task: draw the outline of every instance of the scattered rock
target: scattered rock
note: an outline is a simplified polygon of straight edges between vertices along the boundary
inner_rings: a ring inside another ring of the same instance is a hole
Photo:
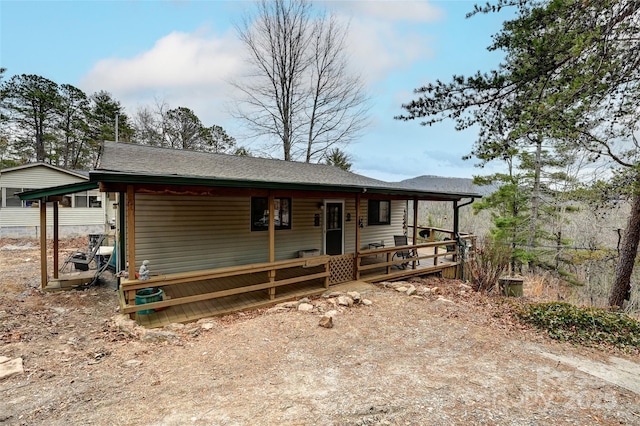
[[[333,328],[333,317],[331,316],[325,315],[321,317],[319,322],[319,326],[326,328]]]
[[[300,303],[297,308],[299,311],[308,312],[312,311],[314,308],[314,306],[312,304],[308,303]]]
[[[61,315],[66,313],[69,310],[62,307],[51,307],[50,309],[54,312]]]
[[[114,323],[115,327],[130,337],[136,337],[140,334],[142,329],[135,321],[131,319],[126,315],[117,315],[112,318],[112,322]]]
[[[185,327],[185,325],[180,323],[171,323],[164,327],[166,330],[175,331],[179,331],[184,329]]]
[[[290,308],[280,306],[276,306],[271,308],[270,308],[265,311],[265,314],[273,314],[285,311],[288,311]]]
[[[338,311],[336,310],[332,310],[328,311],[323,315],[333,317],[337,315],[338,313]]]
[[[196,326],[187,330],[187,333],[192,337],[197,337],[200,333],[201,329],[200,326]]]
[[[410,296],[416,293],[416,289],[415,286],[411,285],[410,286],[406,291],[406,294]]]
[[[401,286],[399,287],[395,287],[395,290],[399,292],[406,292],[408,290],[407,287]]]
[[[338,297],[342,295],[343,295],[343,293],[338,291],[330,291],[332,292],[327,292],[323,294],[324,299],[325,298]]]
[[[216,324],[214,322],[210,321],[206,322],[200,323],[200,327],[204,330],[210,330],[214,328]]]
[[[307,297],[305,297],[301,299],[297,302],[301,304],[304,303],[308,303],[306,304],[310,303],[310,299]]]
[[[15,376],[24,373],[23,365],[23,361],[20,357],[12,359],[8,358],[9,357],[0,356],[0,380]]]
[[[455,302],[451,300],[445,298],[441,296],[437,298],[437,301],[445,302],[446,303],[455,304]]]
[[[371,300],[367,299],[363,299],[362,298],[361,303],[366,306],[370,306],[374,303]]]
[[[137,367],[143,364],[143,362],[139,360],[135,359],[130,360],[126,361],[123,364],[124,367],[131,368]]]
[[[352,292],[347,292],[347,296],[351,297],[355,303],[357,303],[361,300],[361,296],[359,292],[355,291],[350,291]]]
[[[472,287],[469,285],[462,283],[459,284],[460,289],[465,290],[472,290]]]
[[[353,300],[351,297],[342,295],[344,296],[339,296],[337,300],[339,305],[343,306],[347,306],[349,307],[353,305]]]
[[[291,309],[295,309],[298,307],[299,303],[298,301],[291,301],[287,302],[284,302],[276,305],[275,307],[278,308]]]
[[[146,330],[140,339],[141,341],[146,342],[171,342],[171,343],[179,341],[180,337],[175,333],[170,331],[154,329]]]

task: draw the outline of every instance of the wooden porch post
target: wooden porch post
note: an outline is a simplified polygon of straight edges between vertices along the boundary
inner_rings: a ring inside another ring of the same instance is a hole
[[[418,231],[417,233],[418,225],[418,201],[417,197],[414,197],[413,202],[413,244],[415,245],[417,241]],[[416,269],[417,265],[417,261],[415,259],[413,262],[413,269]],[[418,249],[415,249],[415,254],[418,255]]]
[[[46,201],[44,198],[40,200],[40,242],[41,260],[40,264],[41,270],[41,287],[42,289],[46,288],[48,275],[47,272],[47,253],[46,230]]]
[[[453,239],[456,243],[456,244],[455,248],[457,250],[453,253],[457,253],[458,249],[459,249],[458,245],[459,231],[459,216],[458,201],[453,201],[454,215],[453,228],[453,232],[452,241]],[[455,254],[452,256],[454,261],[458,261],[458,256]],[[460,278],[457,275],[456,278]]]
[[[59,270],[59,207],[58,202],[54,200],[53,205],[53,276],[56,280],[59,276],[58,268]]]
[[[269,220],[268,227],[268,237],[269,241],[268,246],[269,253],[268,254],[268,259],[269,263],[275,262],[275,198],[272,192],[270,190],[268,197]],[[274,269],[269,269],[269,281],[273,283],[275,280],[275,276],[276,272]],[[269,296],[271,300],[275,299],[275,287],[269,287]]]
[[[135,243],[135,187],[132,185],[127,185],[126,200],[126,243],[128,267],[127,268],[129,280],[136,280],[136,274]],[[127,299],[127,303],[135,305],[135,290],[128,291]],[[135,313],[129,316],[134,317]]]
[[[356,228],[355,237],[355,262],[354,279],[359,281],[360,277],[360,258],[361,236],[360,222],[361,208],[361,194],[357,192],[355,202],[355,224]]]

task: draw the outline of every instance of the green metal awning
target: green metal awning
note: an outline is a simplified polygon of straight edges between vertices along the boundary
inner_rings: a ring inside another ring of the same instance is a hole
[[[46,201],[51,197],[55,197],[89,190],[98,189],[98,181],[85,181],[87,182],[82,182],[46,188],[35,189],[22,192],[17,194],[21,200],[26,200],[43,199]]]

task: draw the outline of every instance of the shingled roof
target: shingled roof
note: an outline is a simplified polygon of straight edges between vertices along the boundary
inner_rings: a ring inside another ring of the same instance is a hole
[[[181,150],[124,143],[105,142],[97,170],[152,175],[168,175],[212,179],[260,181],[265,182],[319,184],[346,185],[357,185],[365,187],[386,187],[395,185],[346,171],[336,167],[323,164],[314,164],[263,158],[199,152],[188,150]]]
[[[366,192],[424,197],[432,197],[437,199],[450,200],[480,196],[476,193],[461,192],[457,193],[434,191],[424,188],[418,190],[396,183],[390,183],[349,172],[330,165],[285,161],[281,160],[223,154],[206,153],[188,150],[179,150],[126,143],[104,142],[97,169],[91,172],[91,180],[102,181],[172,183],[235,187],[249,187],[318,190],[328,190],[350,192]]]

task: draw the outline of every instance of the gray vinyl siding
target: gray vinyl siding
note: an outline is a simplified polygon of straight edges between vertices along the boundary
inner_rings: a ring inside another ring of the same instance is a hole
[[[6,188],[35,189],[76,183],[85,181],[88,179],[76,175],[53,169],[44,165],[38,165],[0,173],[0,201],[6,196]],[[106,212],[105,208],[71,208],[59,207],[59,229],[61,238],[92,233],[105,232]],[[40,215],[38,207],[0,207],[0,236],[17,238],[26,237],[37,237],[40,226]],[[47,228],[52,230],[53,222],[53,209],[49,203],[47,209]],[[95,191],[89,191],[93,194],[102,196],[105,203],[106,195]]]
[[[361,249],[369,249],[368,243],[384,243],[385,247],[392,247],[394,244],[394,235],[403,235],[403,221],[406,205],[406,201],[402,200],[391,200],[391,219],[389,225],[368,225],[367,221],[368,213],[368,200],[361,200],[361,215],[365,224],[361,234]]]
[[[150,261],[152,273],[171,273],[255,263],[268,262],[268,231],[250,231],[250,197],[217,197],[195,196],[163,196],[136,194],[136,259],[137,267],[145,259]],[[321,248],[322,228],[314,226],[314,215],[319,212],[318,204],[320,200],[292,199],[292,229],[276,230],[276,260],[295,258],[299,250]]]
[[[87,180],[75,175],[69,174],[40,165],[32,167],[0,173],[0,187],[9,188],[22,188],[35,189],[58,186],[80,182]]]
[[[256,263],[268,262],[268,231],[250,231],[250,197],[221,197],[136,194],[136,268],[145,260],[149,260],[152,273],[172,273]],[[276,230],[275,236],[276,260],[297,258],[299,250],[323,249],[323,212],[319,207],[324,200],[318,198],[292,198],[292,229]],[[362,240],[364,249],[369,242],[378,242],[384,239],[386,245],[393,244],[393,234],[402,234],[402,221],[405,205],[404,201],[392,201],[392,225],[364,227]],[[345,253],[354,253],[355,229],[358,223],[355,213],[355,200],[346,199],[345,204],[345,215],[351,212],[352,220],[345,223]],[[321,218],[320,226],[315,226],[314,218],[317,213]],[[365,207],[363,214],[366,219],[366,200],[362,200]]]
[[[63,238],[86,235],[93,233],[98,233],[109,232],[105,227],[104,209],[99,208],[59,208],[59,222],[58,226],[60,238]],[[39,238],[40,220],[39,208],[5,208],[0,210],[0,237],[9,238]],[[47,232],[50,238],[53,234],[53,210],[50,205],[47,205]]]

